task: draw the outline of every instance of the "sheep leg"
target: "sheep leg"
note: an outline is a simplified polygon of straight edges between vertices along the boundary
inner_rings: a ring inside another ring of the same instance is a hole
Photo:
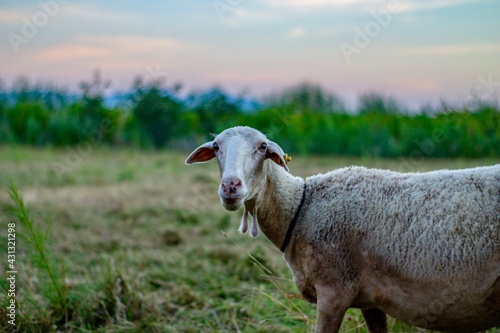
[[[317,317],[315,333],[337,333],[339,330],[345,313],[349,307],[351,302],[344,298],[343,298],[341,294],[331,287],[316,286],[317,300]]]
[[[241,223],[239,230],[242,233],[246,233],[246,232],[248,229],[248,211],[246,207],[245,206],[244,210]]]
[[[374,333],[387,333],[387,325],[386,314],[382,311],[378,309],[361,309],[362,313],[368,327],[369,332]]]

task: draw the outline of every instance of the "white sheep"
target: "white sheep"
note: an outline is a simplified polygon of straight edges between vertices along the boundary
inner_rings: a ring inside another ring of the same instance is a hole
[[[218,192],[223,206],[232,211],[244,206],[241,232],[248,230],[247,213],[253,216],[252,235],[256,237],[259,227],[269,240],[284,252],[284,257],[304,298],[317,304],[316,332],[337,332],[347,308],[361,308],[370,332],[387,332],[386,313],[406,323],[428,329],[455,332],[472,332],[500,326],[500,165],[453,171],[445,170],[423,173],[403,173],[354,167],[345,168],[303,179],[289,174],[282,149],[257,130],[247,127],[235,127],[226,130],[194,151],[185,162],[189,164],[217,159],[222,174]]]

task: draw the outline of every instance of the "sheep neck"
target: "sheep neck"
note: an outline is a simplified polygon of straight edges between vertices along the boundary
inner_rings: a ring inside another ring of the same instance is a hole
[[[262,231],[271,242],[278,248],[282,246],[289,226],[302,199],[304,183],[304,178],[293,176],[281,167],[272,162],[268,161],[265,165],[265,169],[266,179],[262,189],[254,198],[244,203],[246,207],[250,212],[256,212],[259,226]]]

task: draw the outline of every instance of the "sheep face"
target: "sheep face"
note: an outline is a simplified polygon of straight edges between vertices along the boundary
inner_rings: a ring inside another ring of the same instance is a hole
[[[280,147],[275,143],[269,140],[260,132],[254,129],[247,127],[235,127],[226,130],[215,137],[213,141],[206,142],[190,154],[186,161],[187,164],[206,162],[214,158],[218,161],[221,179],[218,192],[222,204],[225,209],[232,211],[239,209],[245,201],[253,199],[265,186],[266,179],[265,172],[266,166],[264,161],[268,159],[288,170],[284,157],[284,153]]]

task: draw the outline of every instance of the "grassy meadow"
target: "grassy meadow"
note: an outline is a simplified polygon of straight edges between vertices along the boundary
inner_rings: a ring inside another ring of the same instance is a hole
[[[215,162],[204,165],[185,166],[184,160],[188,153],[95,147],[76,153],[74,149],[35,148],[13,145],[0,146],[0,229],[0,305],[0,330],[24,332],[313,332],[316,306],[301,299],[279,251],[270,244],[261,233],[257,239],[237,233],[241,212],[226,212],[217,198],[218,170]],[[459,168],[500,163],[500,159],[466,160],[420,160],[325,157],[308,157],[294,156],[290,166],[292,174],[304,176],[350,165],[360,165],[406,171],[445,168]],[[16,224],[16,329],[8,323],[6,308],[9,303],[6,260],[7,246],[7,225]],[[8,194],[9,184],[6,175],[12,178],[29,210],[29,218],[34,224],[30,227],[18,220],[19,208]],[[359,310],[350,310],[344,318],[342,332],[367,332]],[[390,332],[423,332],[390,319]]]

